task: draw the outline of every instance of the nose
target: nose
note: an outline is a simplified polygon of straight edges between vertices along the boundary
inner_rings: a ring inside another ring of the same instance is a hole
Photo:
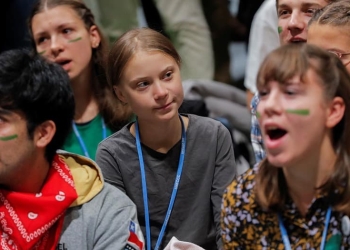
[[[290,19],[288,23],[288,28],[291,32],[291,33],[295,32],[299,32],[305,29],[307,24],[308,19],[307,21],[306,18],[301,14],[303,13],[298,12],[294,11],[296,12],[292,12]]]
[[[167,97],[169,93],[168,89],[166,88],[165,84],[160,81],[154,83],[154,90],[153,88],[154,94],[154,99],[157,100],[163,99]]]
[[[266,96],[262,97],[258,105],[257,110],[261,116],[262,113],[263,114],[267,115],[268,117],[273,115],[277,115],[282,113],[282,107],[279,94],[276,92],[272,92]]]
[[[50,48],[52,53],[56,58],[59,54],[59,53],[63,51],[64,50],[64,46],[62,40],[57,37],[53,38],[51,38],[51,46]]]

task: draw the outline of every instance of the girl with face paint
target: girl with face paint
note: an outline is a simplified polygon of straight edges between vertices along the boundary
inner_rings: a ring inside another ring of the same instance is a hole
[[[94,159],[98,143],[118,129],[128,121],[131,113],[117,101],[107,83],[104,67],[104,62],[107,50],[107,45],[100,30],[95,23],[94,17],[90,10],[81,1],[71,0],[40,0],[34,7],[30,19],[29,24],[33,45],[36,52],[53,62],[60,64],[66,71],[70,78],[74,94],[76,104],[74,120],[72,124],[73,128],[62,149],[72,152],[87,156],[88,157]]]
[[[258,76],[258,89],[260,96],[260,102],[257,109],[267,155],[265,159],[229,186],[223,198],[222,223],[222,233],[226,249],[249,249],[253,246],[272,249],[329,249],[348,249],[350,245],[350,230],[342,230],[343,217],[348,222],[350,214],[350,133],[348,129],[350,112],[350,78],[344,66],[336,56],[315,46],[304,44],[291,44],[280,47],[267,56],[260,69]]]

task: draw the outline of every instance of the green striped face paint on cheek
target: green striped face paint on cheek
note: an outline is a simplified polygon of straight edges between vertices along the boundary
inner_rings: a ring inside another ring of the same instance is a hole
[[[307,109],[287,109],[286,112],[290,114],[294,114],[304,116],[308,116],[310,113],[311,112]]]
[[[279,35],[282,31],[282,27],[279,26],[278,29],[278,30]]]
[[[12,140],[17,138],[19,136],[16,134],[12,135],[3,137],[0,137],[0,140],[3,141],[7,141]]]
[[[262,116],[260,114],[257,110],[256,112],[256,117],[259,118]]]
[[[39,52],[37,53],[41,55],[42,55],[46,53],[46,50]]]
[[[82,37],[77,37],[79,38],[73,39],[68,41],[69,43],[76,42],[82,39]]]

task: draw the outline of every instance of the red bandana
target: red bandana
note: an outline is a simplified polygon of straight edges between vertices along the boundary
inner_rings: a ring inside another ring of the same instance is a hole
[[[47,179],[40,193],[36,194],[15,192],[0,190],[0,248],[9,250],[36,249],[55,249],[60,237],[64,216],[62,216],[66,210],[77,198],[77,194],[74,186],[74,182],[68,166],[60,159],[58,155],[55,155],[53,162],[48,174]]]

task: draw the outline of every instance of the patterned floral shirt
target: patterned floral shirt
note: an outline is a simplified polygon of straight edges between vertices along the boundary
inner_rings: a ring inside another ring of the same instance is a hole
[[[225,192],[223,197],[221,223],[222,229],[222,236],[225,249],[285,249],[282,239],[279,227],[277,214],[263,211],[256,201],[254,192],[255,176],[258,170],[258,163],[254,168],[249,170],[230,185]],[[320,249],[324,224],[328,203],[325,196],[319,196],[314,199],[305,217],[302,216],[291,199],[287,202],[285,211],[282,215],[283,219],[283,223],[287,231],[292,249],[300,250],[303,249]],[[350,236],[342,235],[341,224],[343,214],[333,211],[332,212],[329,225],[325,250],[337,249],[350,249]]]

